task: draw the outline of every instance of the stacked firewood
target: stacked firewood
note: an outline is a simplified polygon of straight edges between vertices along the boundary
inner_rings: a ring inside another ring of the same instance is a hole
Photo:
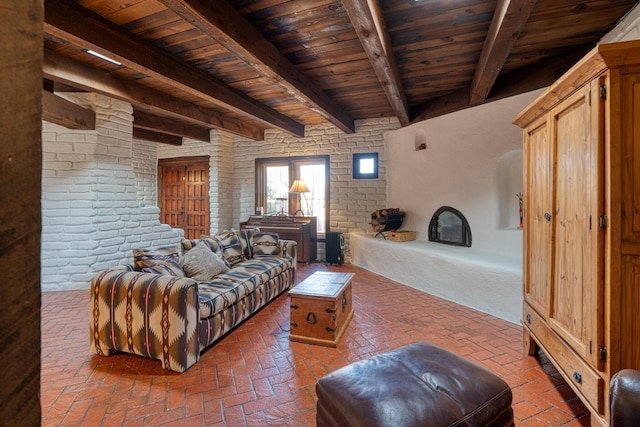
[[[381,232],[399,228],[402,223],[405,213],[400,211],[398,208],[387,208],[385,209],[381,209],[374,211],[371,215],[371,221],[370,223],[374,232]]]

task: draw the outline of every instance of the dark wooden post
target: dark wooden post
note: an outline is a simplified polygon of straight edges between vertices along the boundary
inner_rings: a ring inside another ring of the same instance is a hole
[[[0,364],[2,371],[0,385],[0,425],[39,425],[41,421],[40,393],[40,299],[41,165],[42,161],[41,146],[42,51],[43,47],[43,0],[3,0],[0,10],[0,55],[2,63],[0,67],[0,271],[2,275],[0,282]]]

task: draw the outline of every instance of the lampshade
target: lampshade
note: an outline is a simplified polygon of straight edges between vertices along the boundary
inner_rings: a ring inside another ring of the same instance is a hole
[[[299,179],[294,181],[290,189],[290,193],[305,193],[310,192],[310,191],[303,180]]]

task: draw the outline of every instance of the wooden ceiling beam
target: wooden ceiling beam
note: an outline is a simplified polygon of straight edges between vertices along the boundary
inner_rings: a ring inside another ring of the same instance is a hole
[[[45,32],[68,41],[81,48],[95,50],[121,62],[125,66],[155,78],[164,83],[213,103],[218,106],[242,115],[248,115],[267,126],[279,129],[293,136],[300,137],[304,136],[304,126],[290,118],[253,99],[244,93],[225,84],[208,73],[178,59],[134,34],[124,31],[114,24],[71,0],[46,0],[45,5],[45,19],[44,28]]]
[[[549,86],[553,83],[588,53],[594,47],[594,43],[585,45],[572,47],[562,54],[544,61],[503,74],[496,81],[489,96],[489,100],[496,100],[542,88]]]
[[[264,140],[264,129],[243,121],[226,117],[216,110],[198,106],[194,104],[128,80],[120,79],[109,73],[101,71],[89,66],[65,57],[45,48],[44,54],[43,73],[45,78],[76,87],[87,91],[94,92],[130,103],[135,107],[170,115],[201,125],[222,129],[238,135],[259,141]]]
[[[96,124],[96,115],[94,111],[90,109],[82,107],[68,100],[58,96],[47,90],[42,90],[42,116],[45,121],[63,126],[70,129],[83,130],[95,130]]]
[[[379,4],[376,0],[342,0],[343,5],[369,59],[392,108],[401,125],[405,126],[409,124],[409,112],[407,99],[403,89],[399,71],[388,33],[385,26]]]
[[[147,113],[138,109],[134,109],[134,119],[133,124],[134,128],[148,130],[181,137],[186,137],[205,142],[210,142],[210,129],[192,124],[186,124],[169,118]]]
[[[470,104],[479,104],[488,97],[491,90],[502,69],[514,42],[517,38],[526,22],[532,10],[536,0],[498,0],[491,24],[472,80],[470,94]]]
[[[202,0],[159,0],[160,2],[222,45],[231,52],[258,71],[262,76],[267,76],[308,108],[317,113],[346,133],[355,133],[355,121],[330,98],[318,88],[314,82],[295,67],[284,55],[225,0],[206,1]]]
[[[470,99],[470,87],[465,87],[445,96],[440,97],[418,106],[413,111],[411,123],[414,123],[490,102],[543,88],[550,85],[561,76],[594,46],[586,45],[577,48],[573,48],[564,54],[502,75],[497,79],[490,94],[486,99],[473,103]]]
[[[138,128],[134,126],[133,131],[133,137],[137,139],[145,140],[155,142],[176,146],[182,146],[183,141],[182,137],[164,133],[146,129]]]

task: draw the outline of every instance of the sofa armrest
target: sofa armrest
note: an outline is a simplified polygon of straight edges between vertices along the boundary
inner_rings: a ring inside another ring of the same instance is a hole
[[[297,263],[297,242],[293,240],[279,239],[280,251],[282,255],[288,257],[292,258],[294,263]]]
[[[610,388],[610,409],[611,427],[628,427],[640,425],[640,371],[631,369],[624,369],[615,374],[611,379]]]
[[[297,261],[297,242],[293,240],[280,239],[279,242],[281,255],[292,258],[292,265],[293,273],[291,279],[290,287],[293,287],[296,283]]]
[[[108,356],[118,351],[159,359],[165,369],[182,372],[198,361],[200,352],[198,326],[199,318],[199,310],[197,282],[190,278],[168,276],[115,269],[105,271],[95,276],[91,283],[91,296],[90,333],[91,349],[95,354]]]

